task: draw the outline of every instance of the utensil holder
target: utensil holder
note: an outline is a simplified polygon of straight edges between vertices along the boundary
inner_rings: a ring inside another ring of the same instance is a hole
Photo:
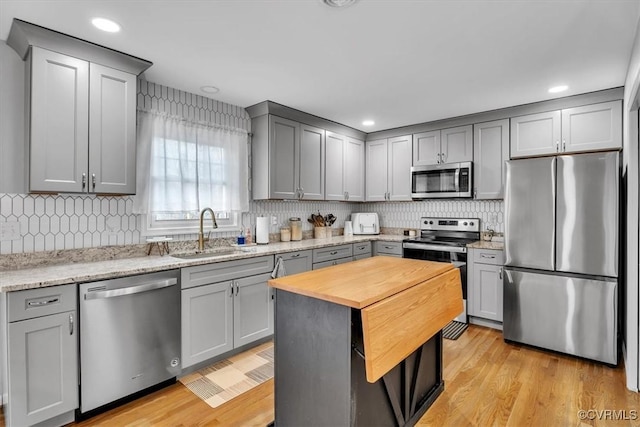
[[[331,237],[331,230],[327,227],[314,227],[314,238],[319,239],[328,238],[326,237]]]

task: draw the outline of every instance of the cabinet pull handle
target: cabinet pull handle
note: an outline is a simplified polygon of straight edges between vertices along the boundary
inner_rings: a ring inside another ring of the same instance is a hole
[[[502,280],[503,278],[503,270],[502,266],[499,270],[499,280]]]
[[[556,152],[559,152],[559,143],[560,142],[556,141]]]
[[[304,197],[304,193],[305,195],[303,187],[300,187],[299,190],[299,199],[303,199]]]
[[[445,153],[441,153],[441,163],[445,163],[446,161],[447,155]]]
[[[348,190],[346,193],[346,198],[348,201],[350,196]]]
[[[474,196],[472,197],[477,198],[477,189],[478,188],[474,189]]]
[[[494,259],[495,259],[495,255],[491,255],[481,254],[481,258]]]
[[[338,251],[334,251],[330,252],[331,255],[335,255],[338,254]]]
[[[237,282],[235,284],[236,291],[235,294],[237,296],[239,292],[239,286]]]
[[[384,246],[385,249],[394,249],[394,247],[392,246]]]
[[[95,191],[96,181],[96,175],[94,174],[92,174],[92,186]]]
[[[566,142],[563,138],[562,145],[562,151],[565,152],[566,152]]]
[[[234,283],[235,282],[231,281],[230,286],[231,291],[230,294],[230,298],[233,297],[234,293]]]
[[[300,256],[301,255],[300,253],[296,253],[296,254],[291,255],[291,258],[295,258]]]
[[[44,306],[50,304],[56,303],[60,302],[58,297],[54,297],[46,300],[32,301],[30,301],[26,304],[30,307],[35,307]]]
[[[440,153],[437,153],[437,164],[440,164],[441,163],[440,158]]]
[[[70,314],[69,317],[69,331],[70,335],[73,335],[74,331],[74,321],[73,314]]]
[[[86,173],[82,173],[82,189],[84,190],[86,187]]]

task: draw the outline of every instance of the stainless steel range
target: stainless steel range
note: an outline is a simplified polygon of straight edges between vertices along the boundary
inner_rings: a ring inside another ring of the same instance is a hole
[[[403,240],[403,257],[407,258],[443,262],[450,262],[460,269],[464,304],[464,310],[455,320],[460,322],[467,323],[467,307],[466,303],[467,295],[467,244],[476,241],[480,240],[480,218],[441,218],[421,217],[421,232],[419,237]]]

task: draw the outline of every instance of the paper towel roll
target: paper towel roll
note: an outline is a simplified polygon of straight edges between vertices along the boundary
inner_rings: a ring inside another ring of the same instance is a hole
[[[269,240],[269,217],[256,217],[256,244],[268,244]]]

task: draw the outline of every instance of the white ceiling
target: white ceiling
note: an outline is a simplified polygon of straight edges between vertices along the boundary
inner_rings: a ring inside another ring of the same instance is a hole
[[[0,0],[0,38],[5,41],[14,17],[150,60],[155,64],[146,72],[147,80],[198,94],[202,85],[219,86],[220,92],[209,97],[244,107],[270,100],[369,132],[614,87],[623,86],[640,11],[639,0],[468,0],[362,0],[347,9],[328,8],[318,0],[237,0],[233,1],[149,0]],[[124,30],[116,34],[103,33],[92,27],[89,20],[97,15],[110,18],[121,24]],[[562,94],[548,95],[547,89],[562,82],[571,88]],[[366,129],[360,122],[372,118],[377,124]]]

